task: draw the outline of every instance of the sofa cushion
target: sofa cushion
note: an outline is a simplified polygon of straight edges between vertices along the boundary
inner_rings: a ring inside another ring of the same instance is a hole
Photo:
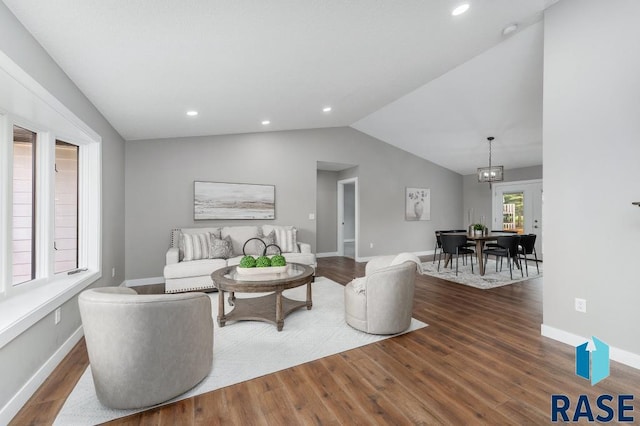
[[[209,233],[203,233],[193,234],[183,233],[182,238],[183,251],[184,255],[183,260],[185,262],[209,258],[209,248],[211,244],[210,235]]]
[[[282,253],[287,262],[291,262],[298,263],[306,265],[314,265],[316,261],[314,253]]]
[[[263,234],[267,235],[271,233],[271,232],[275,232],[276,238],[276,243],[281,249],[283,253],[288,252],[292,253],[299,252],[299,249],[297,243],[297,229],[292,226],[263,225],[262,230]]]
[[[316,259],[314,254],[300,253],[284,253],[283,255],[288,263],[297,263],[310,266],[315,264]],[[241,255],[227,259],[228,266],[233,266],[239,264],[243,256]],[[270,254],[269,257],[273,257]]]
[[[260,231],[258,226],[231,226],[227,227],[222,227],[220,234],[222,238],[229,237],[231,238],[234,253],[238,255],[243,253],[243,246],[245,242],[251,238],[257,237],[261,237]]]
[[[212,234],[219,238],[220,238],[220,234],[221,230],[219,227],[203,227],[201,228],[181,228],[181,232],[184,234],[185,233],[191,234],[208,233]]]
[[[187,262],[181,262],[174,264],[166,265],[164,268],[164,278],[169,279],[204,276],[209,275],[216,270],[227,266],[227,261],[223,259],[203,259]]]
[[[211,234],[211,240],[210,259],[227,259],[234,256],[233,248],[231,240],[228,236],[225,238],[218,238]]]
[[[255,256],[253,257],[260,256],[263,254],[266,247],[266,243],[264,241],[261,237],[254,237],[260,239],[250,239],[246,241],[243,245],[243,250],[239,253],[235,254],[241,254]]]

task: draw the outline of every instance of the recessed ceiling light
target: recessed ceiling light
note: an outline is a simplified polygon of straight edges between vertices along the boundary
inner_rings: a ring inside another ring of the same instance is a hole
[[[198,111],[192,110],[189,111],[188,110],[186,114],[189,116],[196,116],[198,115]]]
[[[332,107],[328,106],[326,107],[324,107],[322,111],[326,113],[330,112],[332,111]]]
[[[263,125],[265,125],[265,126],[270,124],[270,121],[268,120],[264,120],[260,123]]]
[[[510,25],[509,25],[503,29],[503,35],[506,36],[516,31],[518,27],[518,25],[516,24],[512,24]]]
[[[470,7],[468,3],[465,3],[458,6],[454,9],[453,10],[451,14],[454,16],[457,16],[462,14],[466,12],[469,8]]]

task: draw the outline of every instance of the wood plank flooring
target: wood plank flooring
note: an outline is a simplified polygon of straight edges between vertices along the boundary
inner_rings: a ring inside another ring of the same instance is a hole
[[[542,277],[491,290],[481,290],[426,276],[419,276],[416,283],[414,317],[429,324],[426,328],[195,397],[111,422],[115,425],[245,425],[458,424],[550,424],[550,400],[552,394],[566,394],[575,402],[579,394],[587,394],[592,402],[601,394],[635,394],[634,411],[635,421],[640,423],[640,371],[612,361],[610,377],[595,386],[574,374],[574,355],[572,347],[540,336],[542,317]],[[14,425],[50,425],[88,363],[84,339],[72,351],[13,420]],[[364,265],[347,258],[319,258],[317,274],[346,285],[353,277],[364,275]],[[142,292],[154,293],[163,291],[162,285],[136,288]]]

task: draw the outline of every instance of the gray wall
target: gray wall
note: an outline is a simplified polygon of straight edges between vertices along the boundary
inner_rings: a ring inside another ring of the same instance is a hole
[[[545,17],[544,92],[543,130],[545,187],[543,213],[545,222],[544,235],[545,263],[543,325],[585,337],[596,336],[610,345],[627,351],[640,356],[640,335],[637,327],[640,322],[640,290],[638,268],[638,238],[640,234],[640,209],[630,203],[640,200],[640,119],[640,105],[638,95],[640,91],[640,57],[637,53],[640,45],[640,28],[636,22],[640,12],[640,1],[563,0],[548,10]],[[587,299],[587,313],[574,311],[575,297]]]
[[[337,188],[338,172],[317,170],[317,191],[316,214],[317,223],[316,227],[317,231],[316,240],[317,253],[332,253],[337,251]]]
[[[317,252],[316,221],[308,219],[309,213],[316,213],[317,161],[358,165],[360,221],[360,257],[409,251],[416,252],[430,250],[433,245],[433,231],[442,227],[460,226],[460,212],[462,208],[462,176],[350,128],[322,129],[128,142],[126,146],[126,229],[127,279],[161,276],[171,227],[253,223],[253,221],[193,221],[193,180],[276,184],[276,220],[271,223],[295,225],[299,230],[299,239],[310,243]],[[421,222],[404,221],[404,194],[406,186],[431,188],[432,206],[432,220]]]
[[[124,279],[125,264],[124,247],[124,141],[43,49],[15,18],[2,2],[0,2],[0,49],[103,138],[102,153],[102,255],[103,277],[93,286],[107,286],[121,283]],[[5,406],[9,400],[61,346],[80,325],[80,321],[76,297],[62,305],[61,323],[56,326],[51,314],[0,349],[0,407]],[[111,267],[116,267],[117,274],[115,279],[111,278]]]
[[[485,183],[479,183],[476,174],[463,176],[463,211],[462,222],[466,228],[469,224],[468,217],[469,210],[472,209],[472,223],[479,223],[482,216],[486,218],[489,224],[492,216],[492,198],[489,184]],[[505,169],[504,178],[505,182],[521,181],[525,180],[542,179],[543,175],[542,165],[530,167],[513,169]]]

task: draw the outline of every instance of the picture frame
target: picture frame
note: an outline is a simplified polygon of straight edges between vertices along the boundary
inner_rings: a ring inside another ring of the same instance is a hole
[[[194,220],[225,220],[229,219],[266,220],[275,219],[275,186],[271,185],[236,183],[194,181]]]
[[[426,221],[430,220],[430,188],[423,188],[407,187],[405,191],[405,220],[410,221]]]

